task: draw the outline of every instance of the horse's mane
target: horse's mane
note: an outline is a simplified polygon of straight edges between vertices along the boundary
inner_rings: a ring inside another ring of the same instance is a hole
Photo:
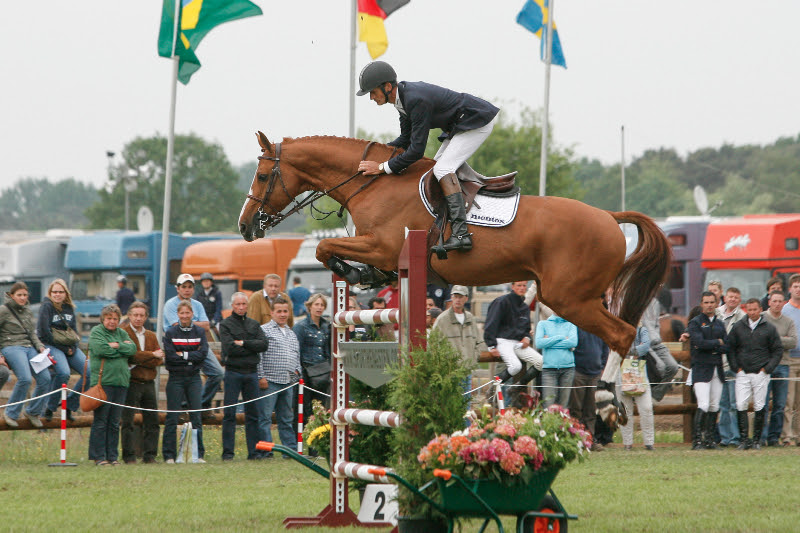
[[[312,136],[307,136],[296,138],[288,137],[284,137],[283,143],[290,144],[296,142],[302,142],[319,140],[322,141],[331,141],[364,144],[370,141],[362,139],[346,137],[321,135],[314,135]]]

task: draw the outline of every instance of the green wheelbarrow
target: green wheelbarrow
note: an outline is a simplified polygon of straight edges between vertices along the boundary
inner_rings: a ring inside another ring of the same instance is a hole
[[[574,520],[579,517],[567,513],[551,488],[558,471],[542,469],[536,472],[533,479],[526,485],[507,486],[493,479],[465,480],[449,471],[437,469],[432,472],[435,478],[418,488],[393,472],[383,469],[370,469],[371,474],[384,475],[396,481],[426,501],[447,518],[448,533],[453,531],[455,519],[459,517],[470,518],[485,518],[479,531],[483,533],[491,521],[495,522],[500,533],[505,532],[499,515],[511,515],[517,517],[517,533],[567,532],[568,527],[567,520]],[[440,501],[436,501],[426,494],[433,487],[437,487]]]

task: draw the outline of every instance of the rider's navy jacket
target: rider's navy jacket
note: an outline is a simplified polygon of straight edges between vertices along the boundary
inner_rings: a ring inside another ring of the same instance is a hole
[[[402,82],[398,83],[397,95],[404,111],[400,113],[401,134],[398,138],[387,144],[405,149],[403,153],[390,159],[387,164],[393,173],[401,172],[418,160],[423,157],[430,129],[438,128],[451,137],[457,133],[480,128],[492,121],[500,109],[486,101],[466,93],[458,93],[451,90],[424,82]]]

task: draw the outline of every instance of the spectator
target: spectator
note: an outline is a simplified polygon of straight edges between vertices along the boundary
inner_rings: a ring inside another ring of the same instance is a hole
[[[473,314],[465,309],[470,294],[468,288],[462,285],[454,285],[450,291],[451,306],[437,317],[433,323],[433,328],[440,331],[461,355],[463,360],[468,366],[475,367],[481,352],[487,350],[485,341],[480,333],[477,322]],[[465,392],[471,390],[472,376],[465,377],[464,388]]]
[[[506,366],[498,375],[501,381],[506,383],[522,369],[522,360],[531,365],[526,373],[518,384],[525,385],[537,376],[542,367],[542,355],[531,347],[531,332],[530,309],[523,299],[527,289],[527,281],[518,281],[511,284],[512,292],[499,297],[492,301],[487,311],[484,327],[484,340],[491,354],[502,359]]]
[[[194,293],[194,299],[201,303],[212,328],[216,326],[222,321],[222,293],[214,283],[213,274],[206,272],[201,275],[200,281],[201,285]]]
[[[116,304],[120,309],[122,316],[126,315],[130,305],[136,300],[134,292],[129,288],[127,286],[127,278],[123,275],[118,275],[117,280],[118,290],[116,294]]]
[[[258,373],[259,379],[259,386],[262,392],[261,407],[259,418],[261,439],[272,443],[271,426],[273,411],[276,416],[281,444],[292,449],[296,449],[296,434],[292,426],[294,397],[294,384],[299,380],[301,369],[299,345],[298,339],[288,324],[291,314],[289,300],[279,295],[272,303],[272,319],[261,327],[268,341],[268,349],[261,353]],[[284,455],[284,459],[289,459],[289,455]]]
[[[192,426],[197,432],[199,462],[204,463],[204,448],[202,434],[202,417],[199,411],[193,411],[201,408],[202,384],[199,373],[209,350],[204,328],[193,323],[192,318],[196,311],[191,302],[185,300],[178,303],[177,312],[179,322],[164,332],[163,345],[165,356],[165,365],[170,374],[166,386],[167,408],[170,412],[166,415],[162,445],[162,454],[166,464],[174,464],[177,455],[176,432],[179,415],[178,411],[185,401],[191,409],[189,416]]]
[[[434,306],[444,310],[446,309],[448,304],[451,300],[451,289],[445,287],[441,287],[435,284],[429,283],[426,288],[427,298],[432,298]],[[469,310],[468,303],[466,309]]]
[[[646,327],[651,342],[650,351],[654,356],[659,376],[650,376],[650,392],[654,401],[661,401],[666,394],[672,387],[671,381],[677,373],[679,368],[678,364],[662,340],[660,332],[660,324],[661,306],[658,299],[654,297],[642,317],[642,324]],[[658,383],[652,383],[658,379]]]
[[[760,301],[754,297],[746,301],[745,309],[749,319],[737,322],[733,327],[728,339],[729,350],[728,355],[731,368],[736,374],[736,401],[740,439],[739,450],[752,449],[760,449],[760,437],[763,427],[766,413],[764,409],[770,375],[779,364],[783,351],[780,337],[775,327],[762,317]],[[753,440],[748,440],[748,408],[751,397],[753,399],[754,409]]]
[[[777,290],[770,295],[769,302],[769,309],[761,315],[775,327],[781,340],[783,352],[780,362],[771,375],[767,398],[770,390],[772,395],[771,410],[767,426],[768,431],[765,437],[768,446],[777,446],[781,441],[785,417],[785,410],[789,387],[788,380],[792,361],[791,350],[797,347],[798,339],[794,321],[787,316],[783,315],[782,310],[785,304],[785,299],[782,290]],[[770,405],[768,399],[764,405]]]
[[[389,285],[378,292],[377,296],[383,298],[385,302],[384,308],[399,308],[400,302],[399,300],[400,294],[398,287],[398,280],[392,280]]]
[[[348,328],[348,340],[353,341],[364,341],[369,340],[368,327],[364,325],[350,325]],[[348,301],[348,311],[354,311],[361,310],[361,306],[355,297],[351,295]]]
[[[94,411],[89,440],[89,459],[94,461],[97,466],[120,465],[118,459],[120,430],[119,426],[122,407],[125,401],[130,378],[128,359],[136,353],[136,346],[125,331],[117,327],[122,315],[118,306],[110,303],[101,310],[101,324],[93,327],[90,333],[88,346],[90,358],[91,380],[90,386],[97,385],[102,371],[102,386],[107,396],[108,403],[104,402]]]
[[[543,359],[542,372],[543,406],[548,407],[554,403],[566,407],[569,401],[571,388],[573,384],[575,375],[575,364],[573,352],[578,343],[578,335],[576,326],[553,313],[548,319],[537,324],[535,342],[537,348],[541,350]]]
[[[720,419],[718,424],[719,444],[724,447],[729,446],[739,446],[740,440],[736,411],[735,388],[735,373],[731,371],[727,356],[723,353],[722,357],[724,376],[722,393],[720,399]],[[738,288],[732,286],[726,291],[725,304],[716,309],[716,314],[723,322],[728,335],[736,322],[746,317],[746,313],[741,308],[741,294]]]
[[[373,341],[392,341],[396,340],[395,332],[392,324],[374,324],[367,326],[367,339]],[[384,309],[387,307],[386,302],[383,297],[378,296],[371,298],[368,302],[368,306],[370,310]]]
[[[697,402],[697,411],[695,419],[693,450],[698,450],[704,447],[711,449],[716,448],[713,439],[713,432],[718,414],[723,385],[724,373],[722,365],[722,356],[727,350],[726,342],[727,338],[724,323],[716,317],[717,299],[711,291],[704,291],[701,296],[701,313],[690,320],[687,327],[690,341],[691,377]]]
[[[717,301],[717,305],[720,306],[724,305],[723,294],[723,286],[721,282],[717,280],[713,280],[709,282],[707,290],[712,293],[715,297]]]
[[[250,297],[248,304],[247,316],[257,321],[261,326],[271,321],[272,307],[276,298],[279,296],[287,302],[292,301],[287,294],[280,292],[281,282],[281,277],[276,274],[267,274],[264,279],[263,284],[263,290],[254,292]],[[293,326],[293,318],[290,313],[288,324],[290,328]]]
[[[762,309],[766,310],[769,309],[769,301],[770,295],[774,292],[781,292],[784,296],[784,300],[789,300],[789,294],[785,291],[783,278],[780,276],[776,276],[767,280],[767,292],[761,301]]]
[[[784,423],[781,438],[784,445],[790,445],[793,439],[796,445],[800,446],[800,345],[790,351],[789,378],[789,388],[787,396],[787,407],[784,412]],[[790,276],[789,282],[791,298],[783,307],[782,313],[793,320],[796,331],[800,333],[800,273]]]
[[[596,408],[595,391],[608,357],[609,348],[600,338],[591,333],[578,329],[577,344],[574,351],[575,371],[575,377],[573,381],[573,388],[570,395],[569,408],[572,416],[582,423],[593,436],[592,451],[603,451],[603,445],[595,439]]]
[[[429,297],[427,297],[426,300],[426,311],[436,306],[433,298]]]
[[[265,456],[255,448],[259,438],[259,392],[258,365],[260,361],[260,353],[267,349],[267,341],[257,321],[246,316],[248,301],[247,295],[241,292],[235,292],[231,298],[232,313],[220,325],[220,333],[222,348],[222,358],[225,366],[224,391],[224,414],[222,426],[223,461],[234,459],[236,423],[236,408],[234,404],[238,403],[240,395],[244,401],[245,421],[245,432],[247,447],[247,458],[251,460],[260,459]]]
[[[439,308],[434,306],[426,310],[426,326],[427,330],[431,329],[436,319],[442,314],[442,310]]]
[[[328,304],[326,297],[320,293],[316,293],[309,298],[305,304],[307,311],[306,317],[294,325],[293,330],[298,340],[304,380],[305,384],[311,386],[312,381],[306,369],[326,362],[330,370],[331,361],[331,337],[332,331],[330,322],[322,316]],[[330,380],[326,378],[321,385],[313,386],[319,393],[307,389],[304,395],[304,413],[311,413],[312,400],[316,399],[326,406],[330,403],[326,395],[330,390]]]
[[[163,311],[163,324],[164,332],[168,331],[171,327],[177,325],[179,321],[177,311],[179,303],[184,300],[189,302],[193,311],[192,324],[203,329],[205,339],[205,333],[210,327],[210,322],[202,304],[193,298],[195,282],[193,276],[185,273],[178,276],[176,287],[178,295],[170,299],[165,303]],[[202,417],[207,418],[213,418],[214,414],[210,410],[214,397],[220,388],[224,372],[217,357],[209,347],[201,367],[206,376],[206,381],[202,391],[201,401],[203,410]]]
[[[4,356],[0,355],[0,391],[2,388],[9,379],[10,377],[10,370]]]
[[[55,361],[51,390],[61,389],[62,384],[68,383],[70,376],[70,369],[75,370],[80,377],[73,390],[81,390],[84,381],[84,377],[86,357],[80,348],[78,343],[67,345],[57,343],[54,338],[54,331],[59,330],[63,332],[70,330],[75,333],[75,338],[79,338],[74,307],[66,281],[57,278],[48,286],[48,294],[43,300],[39,310],[37,330],[39,339],[50,349],[50,355]],[[54,413],[60,405],[60,394],[51,394],[47,400],[47,406],[44,412],[45,420],[50,421]],[[80,396],[75,392],[71,392],[67,398],[67,419],[73,420],[72,413],[79,409]]]
[[[293,278],[293,288],[288,291],[288,295],[291,300],[293,308],[293,315],[297,317],[306,315],[306,302],[311,296],[311,292],[301,284],[301,279],[298,275]]]
[[[133,302],[128,310],[128,323],[122,328],[135,344],[136,350],[129,360],[130,368],[130,381],[124,405],[132,407],[123,409],[121,419],[122,458],[125,463],[136,464],[136,448],[141,449],[144,463],[156,463],[160,430],[158,414],[158,401],[155,380],[158,374],[158,367],[164,363],[164,353],[159,344],[157,335],[144,327],[149,315],[147,306],[141,302]],[[138,436],[134,428],[133,419],[136,411],[133,407],[142,408],[142,432]]]
[[[654,450],[654,425],[653,406],[649,383],[645,384],[645,392],[637,397],[622,392],[620,372],[617,382],[617,398],[624,406],[627,413],[629,413],[626,424],[622,425],[620,429],[625,450],[631,450],[633,445],[634,421],[634,402],[638,408],[640,425],[645,449],[650,451]],[[644,356],[649,352],[650,341],[647,329],[640,324],[637,330],[635,339],[632,348],[635,358],[640,361],[640,368],[646,369]]]
[[[33,316],[28,306],[28,288],[24,282],[15,282],[7,293],[4,305],[0,307],[0,350],[7,364],[17,377],[17,381],[7,403],[23,402],[26,398],[32,377],[37,381],[33,396],[40,396],[50,391],[51,379],[49,369],[45,368],[38,372],[33,369],[30,360],[47,349],[35,334]],[[3,409],[3,416],[8,428],[17,428],[19,415],[21,411],[34,427],[40,428],[44,426],[39,418],[49,398],[44,397],[30,402],[24,411],[22,404],[14,405]]]

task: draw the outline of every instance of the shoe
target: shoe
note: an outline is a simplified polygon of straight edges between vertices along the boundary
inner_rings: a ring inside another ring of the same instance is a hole
[[[45,421],[49,422],[52,420],[53,416],[53,411],[48,408],[48,409],[45,410],[44,415],[43,417]]]
[[[698,450],[703,449],[704,437],[704,429],[706,424],[707,412],[699,409],[695,412],[694,427],[694,436],[692,450]]]
[[[66,417],[68,421],[73,422],[75,422],[75,419],[71,410],[67,409],[66,413]]]
[[[165,464],[175,464],[175,460],[170,458],[170,459],[165,460]]]
[[[143,463],[148,464],[158,464],[158,460],[153,457],[146,457],[143,459]]]
[[[753,431],[754,438],[753,439],[752,449],[759,450],[761,449],[762,442],[760,437],[762,433],[764,426],[765,421],[766,413],[764,409],[756,412],[754,416]]]
[[[8,428],[18,428],[19,426],[18,422],[7,414],[6,410],[4,408],[3,414],[3,418]]]
[[[25,417],[29,420],[32,426],[36,428],[43,428],[43,424],[40,419],[39,416],[31,414],[26,411],[23,412],[23,413]]]
[[[774,447],[779,446],[779,442],[775,440],[771,440],[767,442],[767,446],[770,447]]]
[[[194,462],[197,464],[206,464],[207,462],[202,458],[198,458],[197,461]]]
[[[718,411],[716,412],[707,412],[704,430],[705,439],[703,444],[706,449],[718,449],[714,439],[715,430],[717,425]]]
[[[224,462],[233,461],[234,457],[232,456],[222,456],[222,461]],[[256,456],[252,459],[262,459],[260,458],[262,457]]]
[[[625,445],[624,448],[625,451],[632,451],[632,445]]]
[[[127,459],[123,461],[125,462],[123,463],[128,464],[136,464],[137,462],[137,460],[135,459]]]
[[[652,445],[645,445],[644,448],[649,451],[654,451],[654,446]]]
[[[109,461],[105,460],[100,460],[95,462],[96,466],[110,466],[111,464]]]
[[[591,447],[589,451],[596,452],[602,451],[604,450],[604,446],[598,442],[594,442]]]
[[[450,220],[452,232],[448,239],[443,245],[444,250],[448,251],[459,250],[467,251],[471,250],[473,246],[471,236],[467,228],[465,205],[463,195],[460,191],[455,193],[447,195],[445,199]]]
[[[746,450],[750,448],[750,442],[747,437],[749,430],[749,424],[748,415],[747,411],[737,411],[737,420],[738,428],[740,436],[740,443],[737,447],[737,450]]]
[[[121,463],[117,460],[115,460],[110,463],[113,466],[121,466]]]

